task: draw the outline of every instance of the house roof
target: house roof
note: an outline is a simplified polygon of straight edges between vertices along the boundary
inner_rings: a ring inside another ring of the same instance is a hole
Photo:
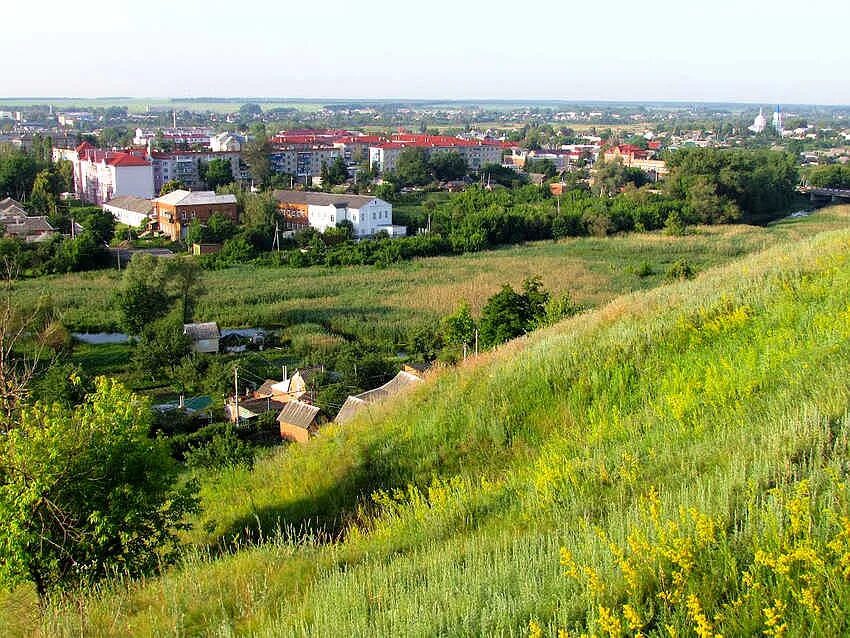
[[[322,206],[329,206],[359,208],[368,203],[375,200],[382,201],[373,196],[368,196],[345,194],[322,193],[316,192],[284,190],[274,191],[274,196],[280,204],[302,204]]]
[[[113,198],[105,203],[104,206],[108,206],[147,215],[151,213],[153,209],[153,204],[152,200],[147,199],[130,195],[126,195]]]
[[[309,429],[314,422],[321,408],[296,400],[288,402],[284,405],[277,418],[278,422],[284,423],[305,429]]]
[[[145,166],[151,166],[150,162],[142,157],[128,153],[121,153],[105,159],[106,163],[113,166],[122,167]]]
[[[217,323],[213,322],[208,322],[204,323],[200,323],[184,324],[184,334],[188,336],[194,341],[220,338],[220,332]]]
[[[268,397],[262,398],[239,400],[239,410],[241,418],[248,418],[272,411],[276,411],[284,408],[288,403]]]
[[[272,387],[273,386],[278,383],[276,380],[270,379],[266,379],[262,385],[255,391],[255,394],[261,397],[271,397],[274,393]]]
[[[0,200],[0,214],[27,215],[26,211],[21,203],[9,197]]]
[[[354,396],[349,396],[335,419],[336,423],[345,423],[349,421],[365,406],[381,402],[398,394],[405,389],[422,382],[422,379],[415,375],[401,370],[394,378],[379,387]]]
[[[213,191],[190,191],[179,189],[153,200],[155,202],[173,206],[201,205],[218,204],[237,204],[236,196],[231,194],[222,195],[218,195]]]

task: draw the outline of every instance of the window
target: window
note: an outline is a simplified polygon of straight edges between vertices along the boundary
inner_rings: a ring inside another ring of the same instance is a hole
[[[335,222],[335,218],[334,215],[330,215],[330,222],[333,223]]]

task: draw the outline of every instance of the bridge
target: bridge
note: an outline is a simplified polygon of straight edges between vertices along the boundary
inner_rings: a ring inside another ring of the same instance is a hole
[[[829,203],[835,203],[846,202],[850,203],[850,189],[818,188],[816,187],[806,186],[799,189],[804,193],[809,195],[812,202],[821,205]]]

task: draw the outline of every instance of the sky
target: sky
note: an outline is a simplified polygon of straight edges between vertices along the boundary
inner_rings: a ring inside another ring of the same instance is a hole
[[[611,0],[539,0],[535,2],[436,0],[417,2],[378,0],[259,1],[187,0],[87,0],[82,4],[56,0],[16,1],[2,9],[3,36],[0,40],[0,97],[33,96],[229,97],[482,99],[587,101],[591,100],[850,104],[850,46],[842,32],[850,22],[850,0],[752,2],[748,0],[654,0],[650,2]]]

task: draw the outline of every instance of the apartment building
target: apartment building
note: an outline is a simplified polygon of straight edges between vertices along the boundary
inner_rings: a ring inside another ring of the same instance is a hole
[[[371,166],[381,173],[389,173],[395,170],[399,156],[406,148],[423,148],[428,155],[439,152],[456,152],[464,158],[471,171],[478,171],[484,166],[490,164],[501,164],[504,153],[512,145],[496,140],[463,139],[458,137],[400,133],[391,135],[390,140],[371,146],[369,150],[369,161]]]
[[[240,153],[236,151],[215,152],[211,151],[180,151],[168,152],[152,151],[150,155],[152,167],[154,189],[158,193],[165,183],[172,180],[180,180],[190,190],[202,189],[206,188],[206,184],[201,178],[201,166],[215,159],[224,159],[230,163],[232,173],[235,180],[246,182],[250,180],[248,168],[241,159]]]
[[[73,149],[54,148],[53,155],[54,161],[67,160],[72,163],[74,170],[74,193],[77,198],[87,202],[99,205],[119,196],[128,195],[149,199],[155,194],[152,164],[143,151],[136,150],[118,151],[97,149],[86,141]]]
[[[212,215],[217,213],[231,219],[234,223],[238,221],[237,202],[235,195],[217,195],[212,191],[198,191],[192,192],[185,190],[179,189],[153,200],[153,212],[151,216],[151,221],[158,226],[160,232],[170,237],[174,242],[185,238],[189,224],[196,219],[203,224],[207,223]]]

